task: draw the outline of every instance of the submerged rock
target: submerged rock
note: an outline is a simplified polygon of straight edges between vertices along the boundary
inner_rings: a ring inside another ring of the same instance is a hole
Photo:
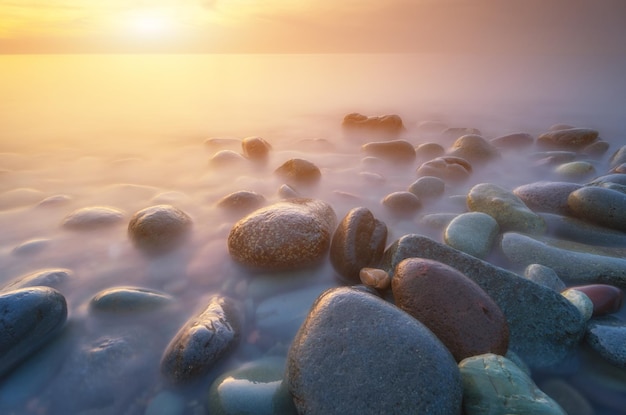
[[[289,185],[296,186],[309,186],[317,184],[321,178],[321,171],[316,165],[309,161],[303,159],[295,158],[287,161],[275,170],[275,174],[283,180]]]
[[[373,295],[351,288],[344,287],[328,290],[317,299],[304,323],[293,341],[288,353],[287,372],[288,388],[299,413],[324,414],[406,414],[410,413],[431,414],[456,414],[460,412],[462,394],[459,373],[453,358],[437,338],[421,323],[391,304]],[[379,393],[383,381],[385,393]]]
[[[491,183],[482,183],[472,187],[467,196],[467,205],[471,211],[482,212],[491,216],[496,220],[502,231],[518,231],[528,233],[543,233],[547,229],[544,220],[532,211],[524,204],[522,200],[509,191]]]
[[[269,153],[272,147],[267,141],[260,137],[248,137],[243,139],[241,144],[244,157],[256,161],[265,161],[269,158]]]
[[[177,383],[193,380],[204,374],[225,355],[230,352],[239,340],[242,323],[239,308],[231,298],[215,295],[209,299],[208,304],[203,311],[186,322],[170,342],[161,358],[161,372],[169,379]]]
[[[478,258],[484,258],[489,254],[499,232],[499,226],[495,219],[489,215],[481,212],[469,212],[460,215],[453,219],[448,225],[444,233],[444,241],[449,245],[456,249]]]
[[[264,204],[266,200],[264,196],[252,191],[237,191],[225,196],[218,201],[216,205],[220,208],[230,212],[240,214],[242,213],[247,214],[254,210],[259,208]]]
[[[394,215],[402,217],[412,217],[422,206],[421,202],[415,194],[407,191],[398,191],[386,195],[382,201],[382,204]]]
[[[463,383],[463,407],[466,415],[499,414],[521,414],[567,415],[555,401],[540,390],[534,383],[531,378],[507,358],[493,354],[485,354],[464,359],[459,365]]]
[[[383,260],[383,268],[391,273],[403,259],[415,257],[435,260],[455,268],[478,284],[494,301],[500,308],[506,317],[510,332],[509,349],[515,352],[531,367],[551,366],[564,359],[578,343],[583,334],[584,322],[578,310],[560,294],[506,270],[454,249],[424,236],[412,234],[404,236],[395,242],[386,250]]]
[[[596,186],[586,186],[571,193],[568,198],[568,205],[575,216],[586,221],[617,230],[626,231],[626,194],[618,191]]]
[[[328,251],[336,222],[336,216],[332,208],[322,200],[304,199],[290,199],[256,210],[236,223],[231,230],[228,239],[229,253],[234,260],[242,264],[253,268],[269,270],[281,270],[306,268],[319,262]]]
[[[116,208],[96,206],[78,209],[69,214],[63,221],[62,226],[69,229],[84,230],[96,228],[111,225],[122,222],[125,216],[124,212]]]
[[[540,135],[537,140],[537,144],[547,148],[561,148],[578,150],[592,143],[597,140],[599,133],[595,130],[584,128],[571,128],[567,129],[563,129],[550,131]]]
[[[508,351],[509,331],[505,317],[500,309],[486,293],[473,281],[454,268],[436,261],[418,258],[407,258],[396,266],[392,284],[393,297],[396,305],[426,325],[442,342],[452,354],[457,362],[468,357],[485,353],[494,353],[503,355]]]
[[[383,222],[375,218],[369,209],[360,207],[350,210],[342,220],[334,233],[330,247],[330,262],[337,273],[347,280],[355,283],[359,281],[359,273],[362,268],[377,266],[382,258],[387,240],[387,227]]]
[[[342,123],[344,129],[359,131],[364,131],[376,133],[385,133],[393,135],[397,135],[404,130],[403,122],[400,116],[394,114],[378,116],[368,116],[357,113],[350,113],[345,116]]]
[[[437,177],[445,181],[459,182],[468,178],[472,171],[472,167],[468,161],[459,157],[447,156],[442,156],[423,163],[417,170],[417,174],[420,176],[432,176]]]
[[[128,234],[133,243],[140,249],[145,252],[151,254],[161,254],[172,250],[181,244],[189,234],[192,226],[192,220],[185,212],[171,205],[156,205],[136,212],[131,219],[128,226]]]
[[[493,146],[499,149],[512,150],[523,149],[531,146],[534,142],[533,136],[527,133],[511,133],[491,139],[490,142]]]
[[[1,292],[30,287],[43,286],[57,289],[67,282],[67,280],[74,278],[74,274],[71,270],[62,268],[55,268],[51,269],[46,269],[38,270],[22,276],[18,277],[9,283],[2,287]]]
[[[6,292],[0,293],[0,325],[3,334],[0,338],[0,377],[6,375],[9,371],[52,339],[60,332],[67,319],[67,305],[64,296],[54,289],[47,287],[29,287]]]
[[[566,282],[572,284],[586,284],[603,283],[626,288],[626,260],[624,259],[573,251],[550,246],[542,242],[518,233],[505,233],[502,239],[501,245],[504,255],[515,264],[525,266],[532,264],[541,264],[551,268]]]
[[[626,322],[613,316],[596,317],[590,320],[585,340],[588,345],[601,356],[613,365],[626,370]]]
[[[485,140],[481,135],[469,134],[460,137],[454,142],[450,156],[460,157],[472,163],[481,163],[489,161],[499,157],[499,152],[489,141]]]
[[[418,179],[409,186],[408,191],[416,195],[420,200],[424,200],[437,198],[443,195],[445,190],[445,182],[441,178],[430,176],[423,176]]]
[[[165,306],[173,301],[173,298],[168,294],[144,288],[130,287],[116,287],[104,290],[95,295],[90,302],[90,306],[92,310],[103,312],[118,313],[144,312],[154,310]]]
[[[416,157],[415,149],[412,144],[404,140],[392,140],[394,141],[371,142],[363,145],[361,148],[364,153],[368,155],[378,157],[385,160],[396,163],[410,163],[414,161]]]

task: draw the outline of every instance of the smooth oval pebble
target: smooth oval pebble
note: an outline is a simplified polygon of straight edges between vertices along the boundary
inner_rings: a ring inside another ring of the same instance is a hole
[[[568,198],[568,204],[574,215],[578,218],[610,228],[626,231],[626,194],[617,191],[596,186],[586,186],[571,193]]]
[[[527,133],[512,133],[506,135],[500,136],[489,140],[492,145],[499,149],[514,150],[523,149],[533,144],[534,140],[533,136]]]
[[[69,229],[82,230],[91,229],[110,225],[121,222],[125,216],[124,212],[116,208],[96,206],[97,207],[89,207],[78,209],[69,214],[63,221],[62,226]]]
[[[563,282],[552,268],[539,264],[529,264],[524,271],[524,277],[545,287],[553,290],[559,293],[566,289],[566,284]]]
[[[500,152],[488,141],[481,136],[476,134],[468,134],[460,137],[454,142],[450,156],[459,157],[473,163],[480,163],[488,161],[498,157]]]
[[[369,209],[361,207],[350,210],[342,220],[333,235],[330,247],[330,261],[334,269],[344,278],[353,282],[359,282],[359,273],[362,268],[376,266],[382,258],[387,240],[387,227],[383,222],[375,218]]]
[[[289,185],[298,186],[309,186],[317,184],[321,178],[321,171],[315,164],[307,160],[296,158],[287,161],[277,168],[274,173]]]
[[[129,287],[117,287],[104,290],[95,295],[90,302],[91,309],[98,311],[120,313],[149,311],[157,309],[173,301],[172,297],[165,293],[160,292],[143,288]]]
[[[22,276],[18,277],[3,287],[1,291],[6,291],[29,287],[42,286],[53,288],[58,288],[62,285],[69,279],[73,278],[74,274],[71,270],[62,268],[56,269],[46,269],[38,270]]]
[[[267,141],[260,137],[248,137],[243,139],[241,144],[244,157],[252,160],[259,161],[263,161],[267,160],[270,151],[272,147]]]
[[[219,200],[216,205],[219,208],[226,210],[230,212],[239,214],[244,213],[249,213],[259,208],[264,204],[266,200],[264,196],[255,192],[242,190],[228,194]]]
[[[408,191],[416,195],[419,200],[436,198],[442,196],[445,190],[445,182],[440,178],[432,176],[423,176],[418,179],[409,186]]]
[[[406,191],[399,191],[388,194],[382,201],[383,206],[387,208],[395,215],[405,217],[412,217],[421,207],[421,203],[417,196],[410,192]]]
[[[611,285],[601,284],[593,284],[589,285],[586,285],[570,287],[586,294],[593,304],[593,316],[595,317],[618,312],[622,307],[624,299],[624,292],[619,288]]]
[[[597,140],[599,134],[596,130],[584,128],[572,128],[568,129],[562,129],[550,131],[542,134],[537,138],[537,144],[549,148],[562,148],[579,149],[588,145]]]
[[[135,213],[131,219],[128,226],[128,235],[135,245],[143,251],[149,254],[161,254],[172,250],[182,243],[188,235],[192,225],[192,220],[185,212],[171,205],[157,205],[140,210]]]
[[[508,349],[509,331],[506,318],[496,303],[473,281],[454,268],[437,261],[418,258],[409,258],[400,262],[395,268],[392,284],[393,297],[397,306],[423,323],[442,341],[458,362],[467,357],[490,352],[504,355]]]
[[[579,291],[575,289],[569,288],[560,293],[571,302],[580,312],[582,316],[585,321],[589,320],[592,316],[594,308],[593,303],[589,297],[583,292]]]
[[[388,289],[391,283],[391,279],[388,273],[382,269],[370,268],[361,268],[359,275],[361,282],[367,286],[378,289],[383,290]]]
[[[499,226],[495,219],[486,213],[478,212],[469,212],[460,215],[453,219],[448,225],[444,233],[444,242],[454,248],[481,259],[486,257],[489,253],[499,232]]]
[[[365,144],[361,147],[362,151],[366,154],[380,158],[388,161],[400,163],[412,163],[416,157],[415,149],[412,144],[404,140],[392,140],[390,141],[372,142]]]
[[[30,287],[6,292],[0,294],[0,325],[4,334],[0,338],[0,377],[5,375],[18,364],[52,339],[62,328],[67,318],[67,305],[64,296],[53,288],[45,287]]]
[[[215,295],[209,299],[208,304],[201,312],[187,321],[170,342],[161,358],[161,372],[169,379],[177,383],[181,383],[196,379],[206,373],[225,355],[230,352],[239,339],[241,327],[241,316],[237,305],[231,298]]]
[[[567,415],[557,403],[538,388],[529,376],[520,369],[511,361],[505,357],[494,354],[484,354],[464,359],[459,365],[464,390],[463,405],[465,415],[506,414],[518,414]]]

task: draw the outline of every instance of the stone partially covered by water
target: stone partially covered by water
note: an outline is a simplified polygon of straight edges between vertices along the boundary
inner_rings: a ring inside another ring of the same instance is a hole
[[[550,131],[542,134],[537,138],[537,144],[546,148],[578,150],[596,141],[599,134],[596,130],[584,128],[569,128]]]
[[[236,223],[231,230],[228,239],[229,253],[234,260],[242,264],[256,269],[279,270],[306,268],[319,262],[327,253],[336,224],[336,216],[331,206],[321,200],[307,199],[288,199],[260,209],[253,212]]]
[[[496,147],[479,135],[473,134],[468,134],[460,137],[454,142],[450,156],[459,157],[465,159],[474,164],[478,164],[493,160],[499,156],[499,152]]]
[[[339,224],[333,236],[330,247],[330,261],[337,274],[349,281],[355,283],[359,282],[359,273],[362,268],[377,266],[383,255],[387,239],[387,227],[385,223],[375,218],[371,211],[367,208],[359,207],[349,211]]]
[[[272,147],[267,141],[260,137],[248,137],[243,139],[241,143],[243,153],[244,157],[254,161],[267,161],[270,151]]]
[[[63,221],[62,226],[69,229],[82,230],[92,229],[115,224],[123,221],[126,214],[117,208],[97,206],[95,207],[89,207],[78,209],[69,214]]]
[[[486,213],[478,212],[468,212],[455,217],[447,226],[444,233],[444,241],[449,245],[454,248],[481,259],[485,258],[491,250],[499,233],[499,226],[495,219]]]
[[[434,199],[440,197],[444,194],[445,190],[445,182],[441,179],[437,177],[429,176],[423,176],[418,179],[409,186],[408,191],[414,194],[421,200],[425,200]]]
[[[619,258],[574,251],[550,246],[545,243],[525,235],[514,233],[507,233],[502,236],[501,247],[504,254],[514,264],[525,266],[532,264],[541,264],[553,269],[561,279],[572,284],[587,284],[602,283],[626,288],[626,260]]]
[[[318,166],[308,160],[297,158],[286,161],[273,172],[280,178],[285,181],[286,184],[297,187],[300,186],[310,186],[315,185],[321,180],[321,172]]]
[[[576,183],[564,182],[544,182],[536,182],[520,186],[513,189],[513,194],[520,198],[527,206],[534,211],[554,213],[564,215],[571,214],[568,202],[569,195],[574,191],[580,189],[582,185]]]
[[[578,310],[560,294],[526,279],[509,271],[459,251],[421,235],[411,234],[402,237],[387,248],[383,260],[384,269],[391,273],[402,260],[416,257],[435,260],[453,267],[478,284],[494,301],[505,315],[509,328],[509,349],[515,352],[528,364],[532,367],[550,366],[563,360],[578,344],[584,332],[585,324]]]
[[[391,141],[371,142],[363,145],[361,149],[365,154],[383,159],[395,163],[410,163],[414,161],[416,157],[416,152],[414,146],[406,140],[393,140]]]
[[[551,398],[539,389],[528,375],[521,370],[511,361],[505,357],[494,354],[485,354],[464,359],[459,365],[463,383],[463,407],[465,415],[502,414],[517,414],[566,415],[562,408]]]
[[[422,164],[417,170],[418,176],[432,176],[437,177],[447,182],[460,182],[468,179],[472,171],[472,166],[468,161],[460,157],[448,156],[442,156],[433,159]]]
[[[154,310],[165,306],[173,301],[173,297],[165,293],[149,289],[134,287],[116,287],[101,291],[94,296],[90,302],[90,308],[95,311],[114,313],[121,313],[144,312]]]
[[[29,287],[44,286],[57,289],[66,283],[70,279],[74,278],[74,274],[71,270],[62,268],[56,268],[52,269],[44,269],[35,271],[18,277],[3,287],[0,291],[9,291]]]
[[[128,234],[130,238],[137,247],[148,254],[161,254],[172,250],[179,246],[185,239],[188,235],[192,226],[192,220],[185,212],[171,205],[157,205],[140,210],[135,213],[130,220],[128,227]]]
[[[519,150],[524,149],[530,146],[535,142],[533,136],[527,133],[511,133],[505,135],[499,136],[489,140],[491,144],[495,147],[499,149],[506,150]]]
[[[497,185],[489,183],[482,183],[472,187],[467,196],[467,205],[471,211],[482,212],[492,216],[498,223],[502,231],[517,231],[538,234],[545,232],[546,228],[544,220],[528,208],[521,199],[516,196],[511,192]]]
[[[393,296],[396,305],[420,321],[436,335],[453,355],[457,362],[471,356],[487,353],[493,353],[504,355],[507,351],[509,339],[509,330],[505,317],[500,309],[486,293],[473,281],[454,268],[436,261],[418,258],[407,258],[396,266],[392,283]]]
[[[56,336],[64,325],[67,317],[67,305],[64,296],[53,288],[45,287],[30,287],[6,292],[0,294],[0,324],[3,334],[0,338],[0,377],[4,376],[13,368]]]
[[[395,136],[405,129],[401,117],[395,114],[376,116],[368,116],[358,113],[352,113],[345,115],[342,124],[343,128],[349,131],[362,132]]]
[[[624,301],[624,292],[615,286],[603,284],[593,284],[589,285],[570,287],[584,293],[589,297],[593,304],[593,316],[596,317],[617,312],[621,309]]]
[[[228,194],[222,198],[217,202],[216,206],[229,212],[235,214],[247,214],[261,207],[265,204],[266,200],[264,196],[255,192],[242,190]]]
[[[557,292],[562,292],[566,287],[565,283],[563,282],[552,268],[539,264],[534,264],[534,263],[527,266],[524,271],[524,277],[536,283],[551,289]]]
[[[207,306],[198,314],[187,321],[170,342],[161,358],[161,371],[165,377],[176,383],[191,381],[207,373],[220,359],[233,350],[239,340],[241,333],[242,317],[238,306],[231,298],[215,295],[209,299]]]
[[[317,299],[289,349],[287,365],[287,385],[299,413],[332,414],[405,414],[409,413],[432,414],[456,414],[460,412],[462,393],[459,373],[453,357],[435,336],[421,323],[391,304],[375,296],[359,290],[343,287],[327,291]]]
[[[612,316],[605,316],[591,319],[589,325],[585,339],[586,343],[603,358],[613,365],[626,370],[626,321]]]
[[[575,216],[586,221],[617,230],[626,231],[626,194],[618,191],[597,186],[586,186],[571,193],[568,198],[568,205]]]

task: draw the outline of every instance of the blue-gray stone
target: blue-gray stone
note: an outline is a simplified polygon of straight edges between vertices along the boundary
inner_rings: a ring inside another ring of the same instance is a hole
[[[565,289],[567,285],[563,282],[552,268],[539,264],[529,264],[524,271],[524,277],[536,283],[551,289],[559,293]]]
[[[40,286],[44,286],[57,289],[65,283],[69,279],[74,278],[74,273],[68,269],[58,268],[60,269],[43,269],[18,277],[3,287],[0,291],[8,291],[22,288]]]
[[[211,297],[206,307],[202,312],[188,320],[169,343],[161,359],[161,371],[166,377],[175,382],[186,382],[197,378],[205,374],[224,356],[232,350],[239,340],[242,322],[238,305],[231,298],[216,295]]]
[[[449,245],[454,248],[481,259],[486,257],[489,253],[499,232],[499,226],[495,219],[489,215],[481,212],[468,212],[458,216],[451,221],[444,232],[444,241]]]
[[[626,370],[626,321],[613,316],[596,317],[590,320],[585,340],[588,345],[605,359],[612,364]]]
[[[586,221],[617,230],[626,231],[626,194],[618,191],[597,186],[586,186],[571,193],[568,198],[568,205],[575,216]]]
[[[462,394],[459,372],[451,354],[425,326],[393,305],[369,293],[341,286],[327,291],[318,298],[290,347],[287,364],[287,384],[299,414],[406,414],[410,413],[429,414],[456,414],[460,412]]]
[[[169,294],[143,288],[129,287],[116,287],[104,290],[95,295],[90,302],[91,309],[97,311],[117,313],[138,312],[154,310],[165,306],[174,300]]]
[[[618,258],[568,250],[554,247],[525,235],[514,233],[505,233],[502,238],[501,246],[504,254],[514,264],[525,266],[535,263],[552,268],[563,281],[570,284],[587,284],[600,283],[626,287],[626,260]]]
[[[6,374],[23,360],[32,354],[56,336],[62,328],[67,318],[67,306],[65,298],[57,290],[47,287],[31,287],[0,293],[0,330],[3,334],[0,338],[0,378]]]
[[[445,190],[445,182],[440,178],[432,176],[423,176],[418,179],[413,183],[409,186],[408,191],[414,194],[421,200],[425,200],[430,199],[437,198],[443,195]]]
[[[577,346],[584,332],[585,323],[577,309],[560,294],[502,268],[498,267],[421,235],[412,234],[403,236],[388,248],[383,259],[384,268],[392,275],[397,264],[406,258],[418,257],[435,260],[456,268],[479,285],[498,305],[505,315],[510,331],[509,348],[515,352],[532,367],[539,367],[553,365],[565,358],[573,348]]]
[[[283,379],[285,371],[285,358],[269,357],[247,363],[222,375],[213,382],[209,390],[208,405],[209,413],[215,415],[244,415],[249,414],[264,415],[282,414],[280,415],[296,414],[296,409],[286,387],[283,387]]]
[[[556,237],[569,240],[593,245],[606,246],[626,246],[626,233],[621,231],[611,229],[586,222],[575,218],[546,213],[540,214],[546,223],[548,228],[548,233]]]

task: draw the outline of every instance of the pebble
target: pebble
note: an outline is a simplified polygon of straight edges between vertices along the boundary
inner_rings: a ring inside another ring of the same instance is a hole
[[[479,135],[473,134],[460,136],[453,144],[452,149],[449,155],[467,160],[471,163],[477,163],[479,164],[490,161],[500,156],[496,147]]]
[[[286,184],[283,184],[279,187],[278,194],[281,199],[290,199],[297,198],[301,197],[299,193],[291,186]]]
[[[192,226],[192,219],[183,211],[171,205],[156,205],[141,210],[137,212],[131,217],[128,227],[128,234],[132,242],[140,249],[144,252],[150,254],[160,254],[168,252],[178,247],[189,236]]]
[[[219,200],[216,204],[218,208],[223,209],[229,212],[239,214],[247,214],[261,207],[265,204],[266,200],[264,196],[255,192],[243,190],[228,194]]]
[[[570,284],[588,284],[603,283],[620,287],[626,287],[626,260],[618,258],[572,251],[551,246],[525,235],[514,233],[505,233],[502,238],[501,247],[504,254],[514,264],[525,266],[536,263],[552,268],[563,281]]]
[[[626,174],[620,173],[613,173],[601,176],[600,176],[587,183],[590,186],[600,186],[610,184],[626,185]]]
[[[362,268],[377,266],[382,258],[387,240],[387,227],[385,223],[375,218],[370,209],[359,207],[349,211],[339,224],[333,235],[330,247],[330,262],[337,273],[346,280],[354,283],[359,281],[359,273]]]
[[[444,194],[445,190],[445,182],[440,178],[432,176],[423,176],[418,179],[409,186],[408,191],[416,195],[418,199],[423,200],[434,199],[440,197]]]
[[[588,285],[570,287],[584,293],[589,297],[593,304],[593,316],[597,317],[618,312],[622,307],[624,300],[624,292],[615,286],[603,284],[594,284]]]
[[[523,133],[513,133],[499,136],[488,141],[495,147],[499,149],[508,150],[519,150],[524,149],[530,146],[535,142],[533,136],[527,133]]]
[[[571,302],[580,312],[584,320],[588,321],[592,316],[594,308],[594,305],[592,301],[585,293],[580,291],[573,288],[569,288],[560,293]]]
[[[503,355],[508,351],[509,331],[505,317],[500,309],[486,293],[473,281],[452,267],[436,261],[418,258],[407,258],[396,266],[392,283],[392,291],[396,305],[423,323],[440,339],[458,362],[468,357],[490,352]]]
[[[567,415],[563,409],[551,398],[539,389],[529,376],[521,370],[511,361],[505,357],[490,353],[464,359],[459,365],[463,383],[463,407],[465,415],[502,414],[531,414],[554,415]]]
[[[571,193],[568,198],[568,205],[575,216],[583,220],[613,229],[626,231],[626,194],[618,191],[596,186],[586,186]]]
[[[566,289],[566,284],[563,282],[552,268],[539,264],[529,264],[524,271],[524,277],[547,288],[559,293]]]
[[[74,274],[71,270],[63,268],[53,268],[49,269],[44,269],[35,271],[25,275],[20,276],[2,287],[1,292],[30,287],[43,286],[58,289],[64,285],[68,280],[74,278]]]
[[[435,414],[456,414],[460,412],[462,395],[459,371],[451,354],[433,334],[420,322],[386,301],[365,292],[347,287],[341,287],[326,291],[316,301],[290,347],[287,360],[287,385],[299,413],[324,414],[405,414],[412,413]],[[385,386],[385,392],[381,393],[381,381]]]
[[[221,167],[235,167],[243,165],[247,160],[240,154],[232,150],[220,150],[212,156],[209,162],[210,166]]]
[[[513,231],[535,234],[545,233],[546,227],[544,220],[526,206],[522,200],[511,192],[499,186],[489,183],[481,183],[471,188],[467,196],[467,206],[472,211],[485,213],[493,217],[497,222],[503,232]]]
[[[444,155],[445,151],[444,147],[437,143],[430,142],[428,143],[424,143],[419,145],[415,148],[416,156],[417,160],[430,160]]]
[[[345,116],[342,123],[344,129],[377,133],[396,135],[405,129],[401,117],[395,114],[376,116],[368,116],[357,113],[350,113]]]
[[[567,129],[564,129],[549,131],[540,135],[537,139],[537,144],[546,148],[555,148],[578,150],[596,141],[598,137],[598,131],[592,129],[582,128],[571,128]]]
[[[556,167],[555,172],[556,174],[564,179],[568,179],[574,181],[579,181],[589,177],[595,174],[596,170],[593,164],[589,162],[585,161],[573,161],[568,163],[562,164]]]
[[[540,214],[547,225],[549,234],[562,239],[599,246],[626,246],[626,233],[619,231],[596,225],[571,217],[545,213]]]
[[[499,226],[495,219],[486,213],[478,212],[468,212],[458,216],[451,221],[446,228],[444,234],[444,239],[445,243],[456,249],[478,258],[484,259],[489,254],[499,232]]]
[[[378,290],[386,290],[390,287],[391,283],[391,279],[388,273],[382,269],[372,268],[362,268],[359,273],[360,281],[365,285],[369,287],[374,288]]]
[[[215,295],[210,298],[204,310],[187,321],[170,342],[163,354],[161,361],[161,371],[165,377],[176,383],[183,383],[197,378],[207,373],[210,369],[214,365],[237,345],[241,334],[242,318],[237,304],[231,298]]]
[[[609,150],[610,146],[608,142],[600,140],[595,141],[595,142],[588,145],[582,149],[581,153],[590,157],[595,158],[600,158]]]
[[[387,141],[371,142],[363,145],[361,149],[366,155],[377,157],[390,162],[403,164],[406,163],[411,163],[416,159],[416,154],[414,146],[406,140],[393,140],[391,141]]]
[[[62,330],[67,318],[67,305],[64,296],[53,288],[45,287],[29,287],[0,293],[0,325],[4,334],[0,340],[0,377],[4,377],[11,370],[25,359],[49,342]]]
[[[146,312],[161,308],[173,301],[173,297],[165,293],[143,288],[129,287],[117,287],[104,290],[96,294],[91,300],[89,305],[92,310],[100,312],[117,313]]]
[[[626,163],[626,144],[615,151],[611,156],[609,160],[610,164],[610,167],[613,168],[622,164]]]
[[[416,195],[407,191],[398,191],[389,194],[384,197],[381,203],[394,215],[401,217],[411,217],[415,215],[417,211],[421,208],[422,204]]]
[[[72,197],[68,195],[62,194],[57,194],[59,195],[55,195],[47,197],[39,202],[37,206],[39,207],[52,206],[59,206],[65,204],[66,204],[72,200]]]
[[[569,194],[576,190],[580,189],[582,185],[576,183],[566,182],[554,182],[542,181],[519,186],[513,189],[513,194],[520,198],[527,207],[536,212],[546,212],[567,215],[571,214],[568,202]]]
[[[267,270],[292,270],[306,268],[319,263],[327,253],[336,224],[336,216],[330,205],[323,201],[303,198],[285,200],[257,210],[235,223],[228,236],[228,247],[230,255],[236,262],[256,269]]]
[[[395,241],[386,251],[383,260],[383,268],[393,276],[393,271],[399,262],[407,258],[418,257],[438,261],[453,267],[478,284],[504,312],[509,328],[509,349],[515,352],[531,367],[541,367],[554,365],[564,359],[578,344],[584,332],[584,323],[578,310],[560,294],[499,267],[459,251],[421,235],[408,234]]]
[[[287,161],[277,168],[274,173],[288,184],[288,185],[297,187],[300,186],[310,186],[315,185],[321,180],[321,171],[316,165],[309,161],[303,159],[295,158]]]
[[[109,207],[95,206],[97,207],[88,207],[75,210],[64,218],[62,225],[64,228],[76,230],[88,230],[113,225],[122,222],[127,214],[121,210],[115,208]]]
[[[243,139],[241,143],[243,154],[243,156],[251,160],[258,161],[267,161],[270,151],[272,147],[267,141],[260,137],[248,137]]]
[[[603,358],[613,365],[626,370],[626,322],[613,316],[604,316],[602,317],[592,318],[589,323],[585,339],[586,343]]]
[[[285,414],[283,415],[296,414],[296,410],[292,400],[286,388],[282,386],[282,382],[285,368],[285,359],[276,357],[268,357],[247,363],[223,374],[212,383],[208,395],[208,409],[210,414],[219,415],[242,415],[247,414],[264,415]]]
[[[437,177],[445,181],[458,182],[466,180],[470,175],[473,169],[467,160],[458,157],[448,156],[442,156],[423,163],[417,170],[418,176],[432,176]]]

